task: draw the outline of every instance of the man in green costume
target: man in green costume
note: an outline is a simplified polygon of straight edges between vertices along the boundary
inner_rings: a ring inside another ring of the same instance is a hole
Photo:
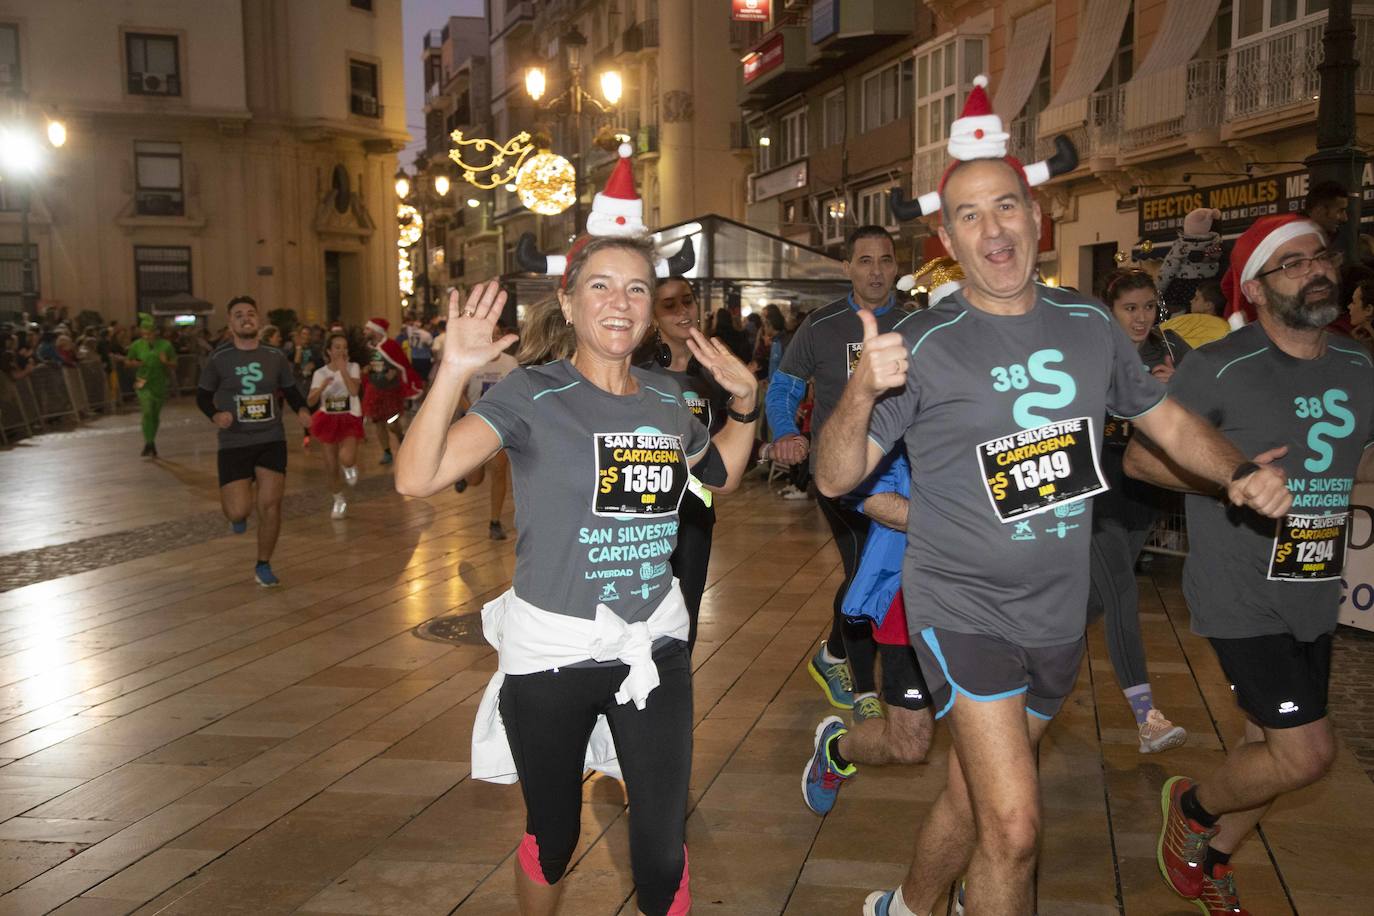
[[[125,365],[137,369],[134,385],[141,412],[141,424],[145,445],[141,455],[145,457],[157,458],[155,441],[160,419],[160,413],[167,396],[169,372],[175,368],[176,354],[170,342],[162,338],[151,315],[139,313],[141,337],[130,345],[125,357]]]

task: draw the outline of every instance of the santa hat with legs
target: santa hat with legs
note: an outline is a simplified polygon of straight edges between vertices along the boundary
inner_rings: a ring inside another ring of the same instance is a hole
[[[636,191],[631,157],[633,150],[629,143],[623,143],[617,148],[618,159],[602,191],[594,196],[591,211],[587,217],[585,230],[565,255],[549,255],[539,252],[533,233],[522,234],[516,245],[516,261],[527,271],[566,279],[565,272],[572,255],[592,237],[640,237],[650,234],[643,221],[643,202]],[[681,276],[695,264],[695,255],[692,240],[688,236],[670,252],[668,246],[659,250],[654,272],[661,279],[670,276]]]
[[[1072,171],[1078,164],[1077,150],[1064,134],[1054,137],[1055,153],[1046,159],[1025,166],[1016,158],[1007,154],[1009,134],[1005,131],[1000,117],[994,113],[986,93],[987,77],[979,74],[975,79],[961,115],[950,126],[947,150],[953,160],[943,174],[936,190],[921,195],[914,201],[907,199],[900,189],[893,189],[890,194],[890,207],[897,220],[909,221],[938,212],[941,208],[940,196],[949,175],[959,163],[980,159],[999,159],[1012,166],[1021,176],[1027,187],[1036,187],[1059,175]]]

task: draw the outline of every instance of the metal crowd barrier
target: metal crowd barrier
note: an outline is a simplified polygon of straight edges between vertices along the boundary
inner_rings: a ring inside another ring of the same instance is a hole
[[[181,395],[186,394],[193,394],[198,384],[201,365],[201,357],[193,353],[181,353],[177,355],[172,387],[173,394]]]
[[[87,359],[80,362],[77,370],[87,406],[91,412],[97,412],[106,414],[115,412],[116,404],[111,388],[110,377],[100,359]]]
[[[16,382],[6,374],[0,372],[0,444],[6,444],[12,439],[33,435],[39,423],[31,389],[26,378]]]
[[[38,366],[35,370],[24,382],[28,382],[32,390],[39,418],[45,422],[69,416],[78,421],[81,419],[79,403],[72,390],[71,375],[75,375],[75,370],[45,364]]]
[[[1144,547],[1145,551],[1163,555],[1183,557],[1188,554],[1188,536],[1183,496],[1181,494],[1168,493],[1165,508],[1155,523]]]

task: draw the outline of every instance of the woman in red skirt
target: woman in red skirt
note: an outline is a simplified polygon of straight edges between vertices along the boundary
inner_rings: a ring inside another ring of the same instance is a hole
[[[333,504],[331,517],[338,520],[346,516],[347,500],[340,484],[340,476],[350,487],[356,485],[358,475],[356,464],[358,444],[364,435],[360,398],[361,373],[359,365],[348,360],[348,340],[343,334],[332,334],[327,343],[326,356],[328,363],[314,372],[307,397],[308,405],[316,409],[311,424],[311,436],[320,444],[329,473]]]

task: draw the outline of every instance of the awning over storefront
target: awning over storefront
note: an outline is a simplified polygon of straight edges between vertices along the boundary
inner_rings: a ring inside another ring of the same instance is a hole
[[[1011,39],[1008,43],[1006,63],[993,100],[993,109],[1008,122],[1018,116],[1028,100],[1040,73],[1051,35],[1054,9],[1053,4],[1047,4],[1017,18],[1012,25]]]
[[[1086,7],[1078,22],[1077,39],[1073,58],[1061,84],[1046,110],[1040,114],[1039,131],[1042,135],[1060,132],[1086,122],[1088,97],[1102,81],[1116,53],[1124,25],[1131,8],[1131,0],[1087,0]]]
[[[1151,45],[1149,53],[1125,88],[1124,128],[1132,130],[1183,117],[1187,103],[1187,81],[1188,65],[1205,37],[1220,5],[1220,0],[1169,0],[1164,20]]]
[[[807,311],[847,294],[851,284],[843,271],[841,261],[815,249],[715,214],[709,214],[661,229],[653,236],[660,247],[690,236],[695,249],[696,263],[685,275],[699,287],[702,313],[725,305],[727,290],[738,294],[745,303],[785,301]],[[557,278],[515,274],[502,277],[503,283],[514,288],[516,302],[526,306],[553,294]]]

